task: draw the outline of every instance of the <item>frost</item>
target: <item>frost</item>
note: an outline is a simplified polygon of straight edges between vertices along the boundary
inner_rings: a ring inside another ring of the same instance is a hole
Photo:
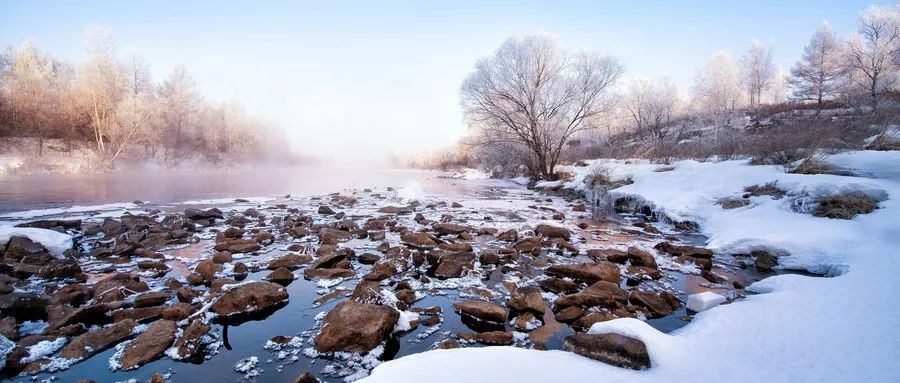
[[[24,363],[29,363],[48,356],[51,355],[61,348],[67,343],[67,339],[65,337],[61,337],[54,340],[47,340],[41,341],[29,347],[28,348],[28,355],[20,360]]]

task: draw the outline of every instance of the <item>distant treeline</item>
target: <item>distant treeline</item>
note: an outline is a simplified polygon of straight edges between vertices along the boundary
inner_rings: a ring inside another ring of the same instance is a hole
[[[34,138],[33,155],[37,157],[44,155],[46,139],[62,140],[69,146],[89,147],[95,152],[96,165],[101,168],[110,168],[122,165],[152,162],[171,167],[186,163],[219,165],[266,161],[283,161],[293,159],[282,130],[267,126],[246,114],[236,102],[219,103],[205,99],[183,66],[178,66],[160,83],[153,82],[147,61],[137,56],[123,58],[118,55],[111,34],[100,28],[89,28],[85,33],[87,60],[79,63],[62,62],[30,43],[17,47],[9,46],[0,52],[0,138]]]

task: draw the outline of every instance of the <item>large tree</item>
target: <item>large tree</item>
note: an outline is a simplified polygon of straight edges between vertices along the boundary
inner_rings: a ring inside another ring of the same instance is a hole
[[[744,99],[741,87],[741,78],[737,67],[734,61],[726,51],[719,51],[711,57],[707,63],[698,71],[692,90],[692,105],[698,113],[719,123],[725,123],[730,122],[736,111],[744,105]]]
[[[857,32],[852,35],[848,44],[847,57],[852,78],[856,85],[866,93],[870,101],[873,112],[878,109],[878,104],[883,93],[891,88],[898,80],[897,70],[900,63],[900,21],[900,11],[897,7],[891,8],[872,6],[865,11],[860,17]]]
[[[667,77],[658,80],[636,79],[631,82],[626,96],[624,105],[634,123],[637,133],[641,135],[645,132],[649,132],[658,140],[662,140],[666,132],[665,128],[671,121],[677,110],[679,100],[677,88]]]
[[[614,58],[586,52],[572,52],[561,48],[554,39],[541,35],[532,35],[522,38],[510,38],[491,56],[480,59],[476,64],[475,71],[466,78],[461,87],[461,103],[467,122],[471,128],[497,140],[509,140],[517,142],[526,148],[530,157],[523,163],[534,178],[554,179],[554,171],[565,143],[577,133],[597,127],[600,117],[610,109],[610,89],[623,72],[623,68]]]
[[[741,58],[741,78],[749,97],[749,106],[758,110],[761,104],[763,95],[769,90],[775,79],[776,68],[773,59],[773,55],[770,47],[757,40],[752,40],[747,50]]]
[[[794,98],[807,101],[815,101],[819,110],[822,108],[822,103],[837,94],[841,88],[841,83],[845,75],[845,71],[842,61],[842,43],[832,30],[828,23],[823,23],[819,30],[814,34],[805,48],[802,57],[791,70],[790,84],[793,89]]]

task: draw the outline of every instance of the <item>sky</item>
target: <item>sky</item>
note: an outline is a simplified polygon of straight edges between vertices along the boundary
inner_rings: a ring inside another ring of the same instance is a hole
[[[492,54],[506,38],[534,33],[552,33],[566,48],[591,50],[618,58],[624,66],[626,77],[670,77],[684,93],[689,89],[698,68],[716,51],[726,49],[736,58],[753,38],[772,45],[776,62],[787,70],[799,57],[810,36],[826,19],[837,33],[844,36],[853,30],[858,13],[871,4],[891,4],[878,0],[784,1],[442,1],[24,1],[0,0],[0,45],[19,45],[29,40],[59,59],[77,62],[85,57],[81,35],[85,27],[99,25],[111,30],[122,55],[139,54],[149,62],[155,78],[161,79],[178,64],[184,64],[208,99],[240,102],[252,114],[285,130],[293,147],[300,153],[341,162],[384,161],[388,154],[415,155],[447,145],[467,133],[459,105],[458,89],[478,58]]]

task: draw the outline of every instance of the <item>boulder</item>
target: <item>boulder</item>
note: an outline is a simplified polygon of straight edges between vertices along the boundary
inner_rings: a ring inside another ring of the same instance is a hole
[[[639,290],[632,290],[629,294],[628,299],[631,303],[648,309],[652,316],[652,317],[657,318],[667,316],[673,313],[680,306],[680,302],[675,296],[674,301],[670,296],[668,299],[660,294]]]
[[[106,327],[90,331],[74,338],[61,352],[60,357],[64,358],[80,360],[100,352],[132,336],[133,329],[137,324],[133,319],[124,319]]]
[[[578,292],[580,289],[580,285],[577,283],[566,279],[554,278],[549,278],[538,281],[539,286],[546,291],[552,292],[558,294],[566,294]]]
[[[149,326],[147,330],[141,334],[130,344],[125,348],[122,355],[121,364],[123,370],[129,370],[152,361],[162,356],[175,339],[177,328],[176,322],[168,320],[158,320]]]
[[[612,263],[605,261],[599,261],[601,262],[559,265],[550,266],[545,271],[546,274],[557,277],[566,277],[581,281],[590,284],[603,280],[611,283],[618,284],[620,276],[620,271],[618,267]]]
[[[212,311],[218,314],[226,316],[236,314],[245,313],[268,308],[284,302],[288,299],[288,294],[284,287],[274,283],[268,282],[250,282],[230,289],[217,300],[211,307]]]
[[[460,252],[456,253],[445,254],[440,257],[438,265],[434,273],[438,278],[457,278],[462,276],[467,272],[474,268],[474,262],[476,258],[476,254],[469,252]]]
[[[151,292],[143,293],[135,297],[133,304],[137,308],[154,306],[158,306],[163,304],[167,301],[172,297],[172,293],[168,291],[157,291],[155,292]]]
[[[593,334],[579,333],[566,338],[563,345],[563,349],[589,358],[613,365],[638,370],[646,369],[651,367],[651,361],[645,345],[642,341],[614,333],[606,334]]]
[[[541,236],[549,238],[560,238],[568,241],[571,236],[571,232],[567,228],[549,225],[543,224],[539,224],[535,229],[535,233]]]
[[[148,291],[150,286],[140,280],[140,276],[124,273],[115,273],[97,281],[92,288],[93,294],[96,300],[103,302],[110,302],[124,299],[126,297],[135,294]]]
[[[182,334],[175,343],[174,346],[176,350],[175,355],[176,359],[185,359],[194,355],[200,350],[202,345],[201,341],[203,336],[209,332],[210,326],[204,323],[200,319],[195,319],[185,328]]]
[[[506,231],[497,235],[497,239],[500,240],[510,242],[514,242],[518,240],[518,233],[515,229],[510,229]]]
[[[453,303],[454,310],[462,314],[467,315],[483,321],[495,323],[505,323],[507,318],[507,310],[499,305],[479,300],[468,300]]]
[[[291,253],[272,260],[268,263],[267,268],[270,270],[276,270],[280,268],[286,268],[293,270],[303,265],[313,262],[313,260],[311,256],[304,254],[295,254]]]
[[[326,315],[322,331],[315,337],[314,342],[316,349],[320,352],[334,352],[338,351],[359,352],[368,352],[380,344],[392,331],[399,317],[399,313],[392,308],[384,306],[348,300],[339,304]]]
[[[508,307],[520,313],[530,312],[535,314],[542,315],[544,314],[546,306],[543,300],[540,289],[534,286],[523,286],[515,289],[512,293],[507,304]]]
[[[529,237],[521,240],[515,243],[512,247],[517,251],[523,253],[528,253],[533,252],[540,249],[542,245],[542,239],[539,237]]]
[[[291,283],[295,278],[294,274],[288,268],[282,267],[276,270],[272,271],[266,278],[268,281],[280,284],[285,286]]]
[[[450,223],[437,223],[433,225],[435,231],[442,235],[458,235],[462,233],[468,232],[472,230],[470,227],[462,225]]]
[[[435,237],[427,233],[421,232],[417,232],[407,231],[401,234],[401,242],[409,246],[428,249],[437,246],[439,242]]]

